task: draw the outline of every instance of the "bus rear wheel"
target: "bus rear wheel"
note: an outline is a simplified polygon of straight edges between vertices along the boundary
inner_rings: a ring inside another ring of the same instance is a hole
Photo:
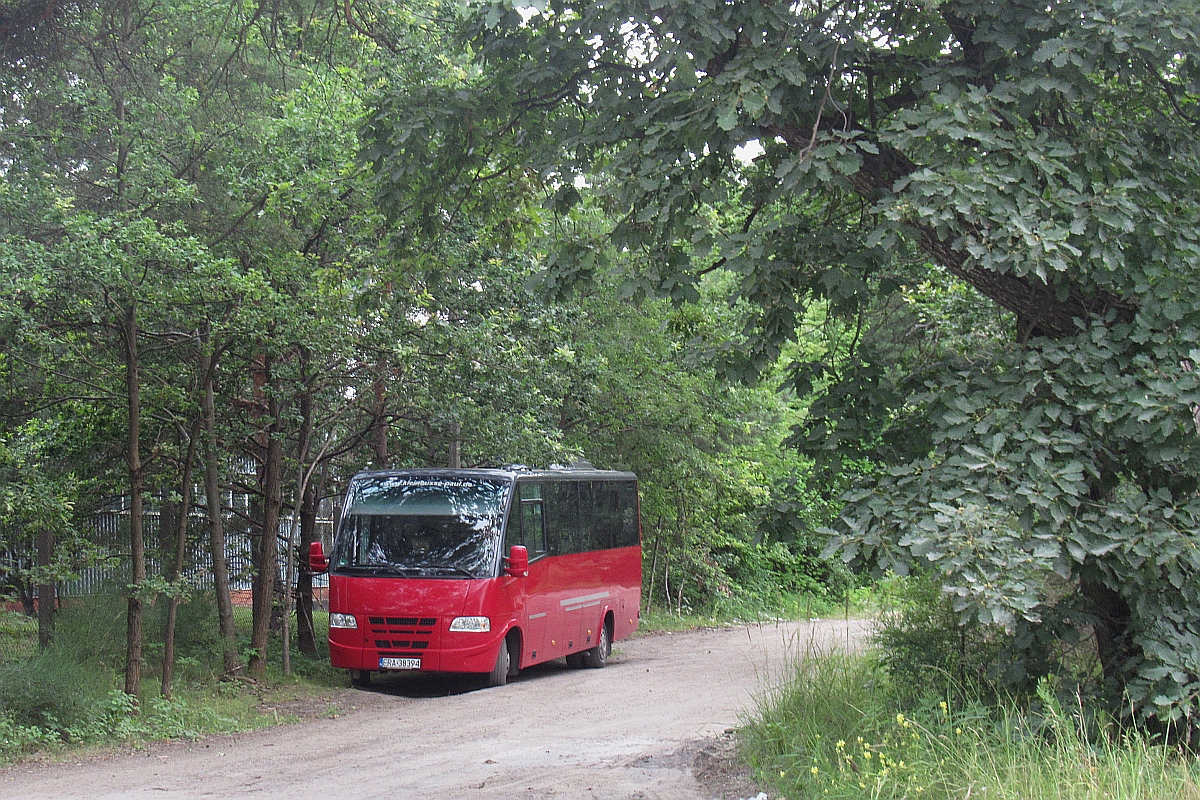
[[[606,620],[602,625],[600,631],[600,637],[597,646],[581,653],[582,665],[588,668],[599,669],[605,667],[611,651],[611,635],[609,625]]]

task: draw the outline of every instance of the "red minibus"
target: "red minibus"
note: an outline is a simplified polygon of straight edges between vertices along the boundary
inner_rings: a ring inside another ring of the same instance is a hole
[[[350,670],[353,683],[366,685],[374,672],[404,671],[484,673],[489,686],[502,685],[524,667],[564,657],[570,666],[604,668],[614,642],[630,635],[639,624],[641,583],[641,533],[636,475],[588,468],[457,470],[433,469],[363,472],[351,479],[329,557],[317,541],[308,554],[313,572],[329,571],[329,643],[332,666]]]

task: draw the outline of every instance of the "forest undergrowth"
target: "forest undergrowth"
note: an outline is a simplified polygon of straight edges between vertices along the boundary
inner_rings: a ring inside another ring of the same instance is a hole
[[[1130,722],[1131,717],[1107,707],[1095,688],[1100,679],[1093,664],[1075,654],[1042,675],[1027,675],[1023,682],[1005,682],[1005,633],[994,626],[947,626],[953,608],[932,580],[889,580],[881,584],[875,631],[869,648],[859,653],[810,649],[797,661],[790,679],[763,698],[742,733],[743,754],[758,780],[776,797],[845,800],[971,800],[1200,800],[1200,763],[1182,731],[1151,730]]]
[[[137,702],[120,690],[124,637],[123,598],[94,596],[85,604],[65,606],[58,614],[54,644],[44,651],[37,651],[37,622],[20,613],[0,611],[0,765],[33,755],[51,755],[82,747],[139,746],[154,740],[191,740],[210,734],[246,730],[294,721],[294,714],[278,712],[300,697],[317,703],[333,687],[344,686],[344,676],[331,668],[324,649],[315,658],[292,652],[292,675],[283,675],[277,639],[273,639],[266,680],[226,679],[220,674],[221,658],[216,642],[215,620],[209,621],[206,613],[189,613],[191,604],[181,605],[173,697],[168,700],[160,694],[162,643],[149,642],[144,682]],[[236,608],[240,642],[248,651],[250,619],[249,608]],[[316,612],[319,646],[323,648],[327,614]],[[195,603],[195,612],[207,612],[207,605]]]

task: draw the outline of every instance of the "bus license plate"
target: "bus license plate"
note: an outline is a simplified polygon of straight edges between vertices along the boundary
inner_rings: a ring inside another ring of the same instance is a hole
[[[421,667],[421,659],[414,658],[380,657],[380,661],[379,665],[380,669],[405,670],[419,670]]]

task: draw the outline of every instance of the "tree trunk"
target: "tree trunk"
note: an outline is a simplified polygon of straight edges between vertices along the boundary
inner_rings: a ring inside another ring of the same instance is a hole
[[[45,650],[52,644],[53,624],[56,607],[56,587],[54,582],[44,577],[37,587],[38,640],[40,649]],[[55,539],[53,529],[43,528],[37,532],[37,563],[43,570],[44,575],[48,572],[54,560]]]
[[[316,524],[319,505],[319,495],[311,479],[306,486],[299,513],[300,523],[299,565],[296,590],[297,610],[297,648],[307,656],[316,656],[318,651],[313,616],[313,575],[309,568],[307,554],[311,543],[317,540]]]
[[[299,530],[308,482],[307,462],[313,425],[313,415],[314,411],[312,394],[306,386],[301,392],[300,399],[301,423],[297,441],[296,462],[296,486],[292,525],[287,538],[284,598],[283,623],[283,670],[285,675],[291,675],[291,645],[290,628],[294,594],[291,582],[296,556],[297,540],[303,538]],[[307,354],[301,349],[302,367],[307,364]],[[311,578],[309,584],[309,604],[311,607]],[[299,593],[299,577],[294,591]]]
[[[448,447],[448,467],[451,469],[457,469],[461,468],[460,446],[461,444],[461,432],[460,425],[456,420],[450,423],[450,437]]]
[[[312,392],[306,388],[300,398],[301,423],[297,446],[297,458],[295,524],[299,529],[298,543],[293,536],[289,540],[289,569],[297,547],[299,547],[299,558],[296,587],[294,593],[289,589],[285,619],[285,633],[288,629],[293,597],[297,610],[298,646],[305,655],[316,655],[316,647],[312,616],[312,576],[307,563],[308,547],[315,537],[316,497],[311,481],[312,470],[324,455],[324,448],[312,466],[308,465],[314,422],[314,405]],[[382,396],[377,383],[377,400],[382,407]],[[285,652],[289,659],[288,664],[290,669],[290,654],[286,645]],[[302,356],[307,363],[307,354],[302,351]]]
[[[388,424],[386,416],[386,387],[384,382],[381,378],[374,383],[375,400],[373,429],[373,444],[375,469],[386,469],[388,465]]]
[[[225,551],[225,539],[222,496],[220,488],[220,454],[216,437],[215,408],[213,381],[217,355],[211,351],[208,330],[204,336],[204,346],[208,352],[203,366],[202,406],[205,431],[205,484],[206,504],[209,523],[209,544],[223,657],[223,670],[226,675],[240,674],[241,667],[237,646]]]
[[[262,455],[260,478],[262,510],[260,528],[256,543],[256,569],[252,586],[252,608],[251,655],[248,666],[249,673],[258,680],[265,676],[268,640],[276,590],[278,566],[278,533],[282,504],[283,443],[277,437],[281,409],[278,399],[262,391],[270,381],[270,360],[261,360],[255,371],[256,388],[262,393],[270,420],[260,429],[259,442]]]
[[[36,588],[27,580],[19,578],[13,580],[17,588],[23,612],[26,616],[32,618],[37,616]]]
[[[167,579],[173,584],[170,595],[164,639],[164,650],[162,670],[161,693],[167,700],[172,698],[173,665],[175,656],[174,647],[177,613],[181,597],[180,588],[177,584],[183,571],[187,545],[188,522],[192,497],[192,473],[196,455],[198,430],[201,423],[197,420],[188,433],[188,446],[181,478],[181,500],[178,505],[177,514],[174,559]]]
[[[124,691],[136,700],[140,690],[140,680],[143,663],[143,600],[142,595],[146,574],[144,542],[144,510],[143,506],[144,470],[140,454],[140,386],[138,341],[137,302],[130,299],[122,330],[125,350],[128,433],[126,451],[130,500],[130,547],[132,576],[127,612],[127,644]]]
[[[1080,591],[1092,606],[1093,628],[1097,646],[1097,653],[1106,683],[1119,687],[1124,687],[1130,660],[1136,656],[1134,643],[1129,641],[1128,631],[1131,620],[1131,610],[1128,604],[1118,593],[1102,583],[1088,580],[1080,580]]]
[[[424,425],[427,445],[426,448],[426,462],[428,466],[435,466],[437,457],[437,441],[435,432],[432,423],[426,419]]]

